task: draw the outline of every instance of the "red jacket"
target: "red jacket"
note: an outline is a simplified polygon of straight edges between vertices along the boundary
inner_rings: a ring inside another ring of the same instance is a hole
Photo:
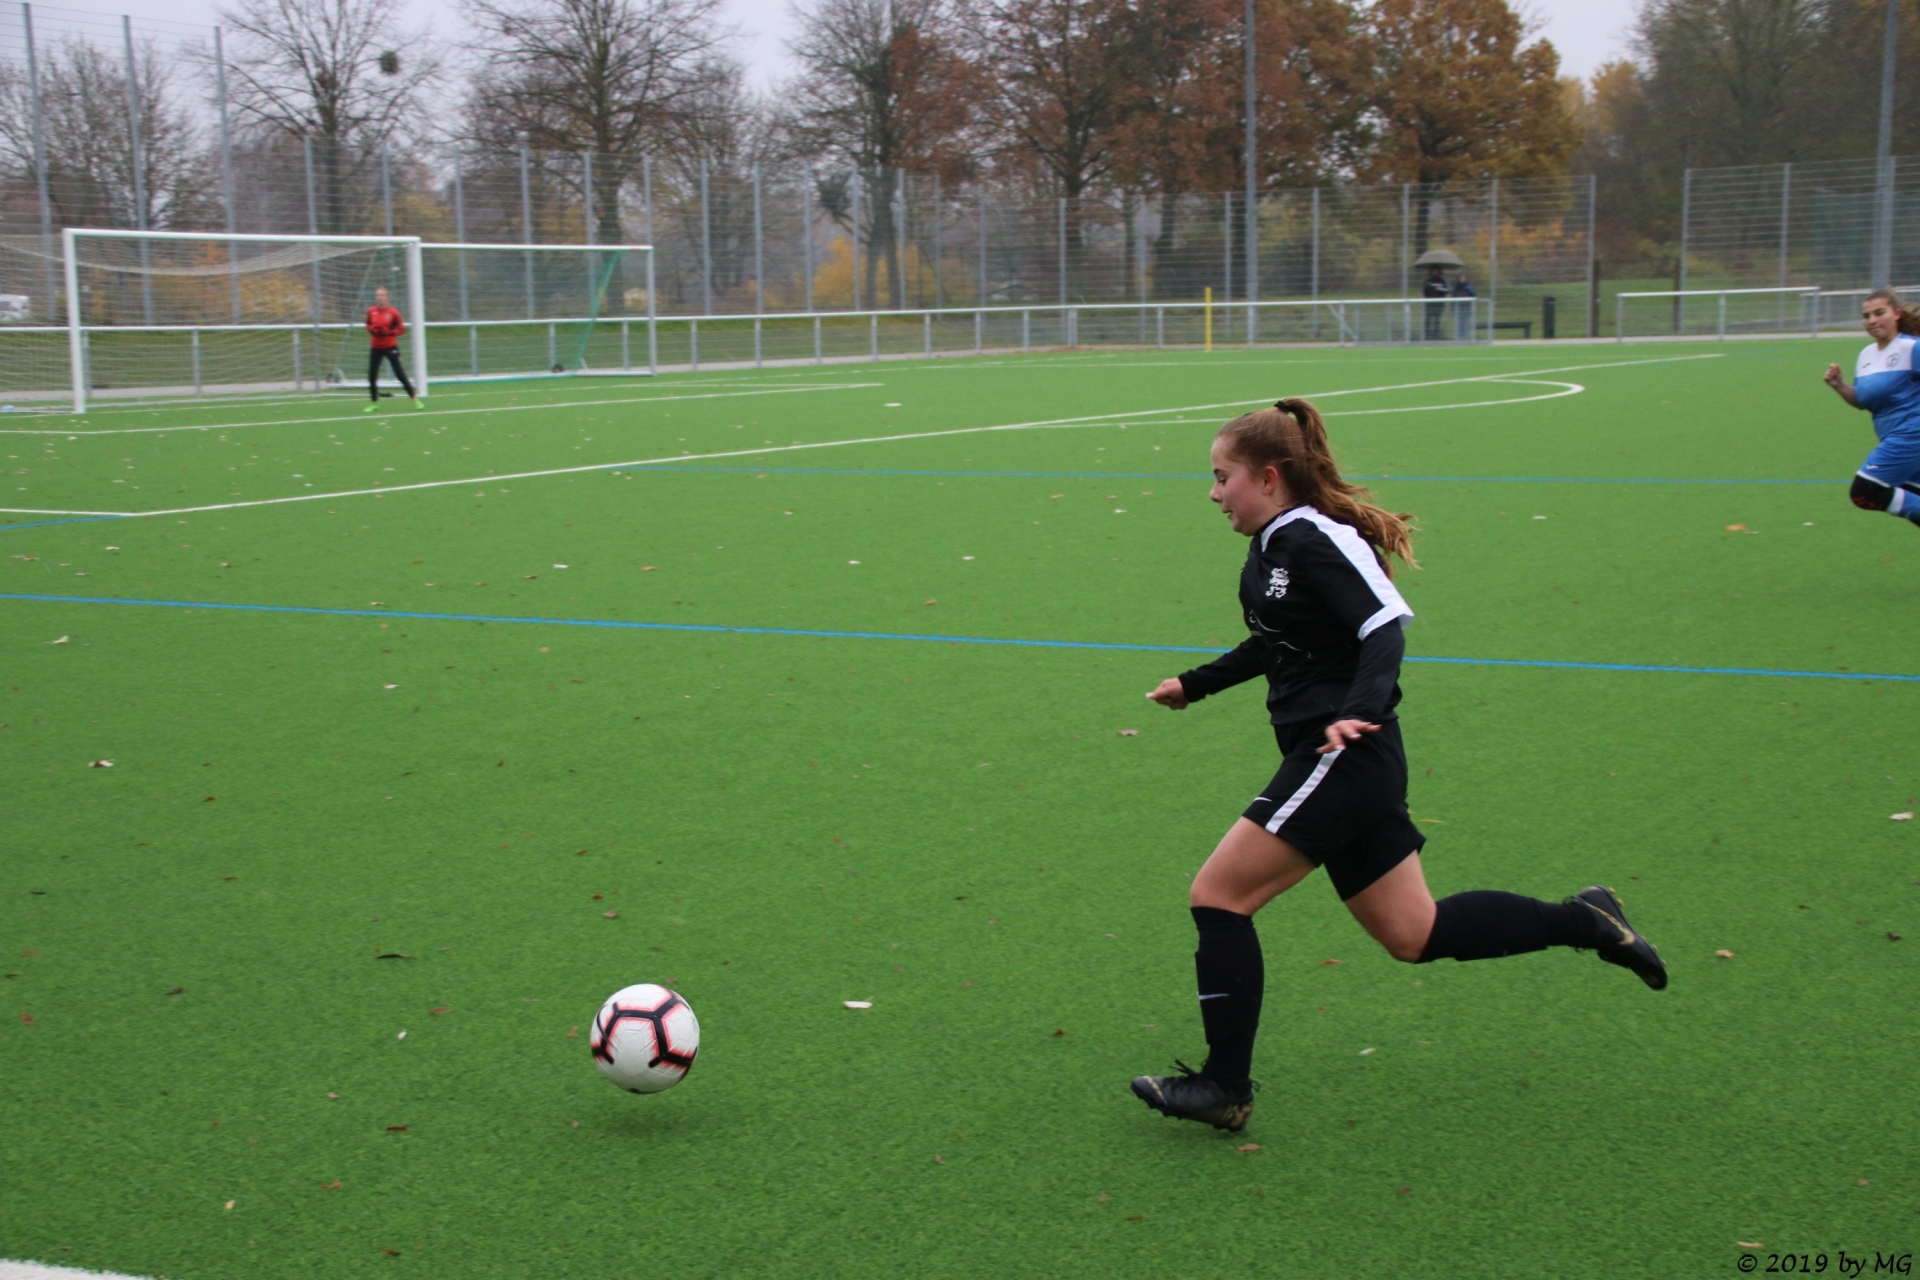
[[[375,349],[397,348],[399,336],[406,330],[400,312],[392,307],[371,306],[367,309],[365,326],[371,337],[371,347]]]

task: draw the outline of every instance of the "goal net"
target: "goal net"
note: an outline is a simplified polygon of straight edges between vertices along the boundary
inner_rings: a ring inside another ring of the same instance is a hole
[[[34,341],[28,368],[6,379],[8,392],[67,391],[77,412],[95,398],[318,390],[365,381],[365,312],[380,287],[388,289],[393,304],[411,317],[420,311],[416,243],[403,237],[278,237],[70,229],[62,233],[58,256],[65,348],[49,366],[49,343]],[[414,343],[411,362],[422,377],[421,343]]]
[[[426,327],[436,382],[649,372],[646,320],[651,296],[650,250],[644,246],[521,245],[428,243],[421,245],[422,267],[431,314]]]

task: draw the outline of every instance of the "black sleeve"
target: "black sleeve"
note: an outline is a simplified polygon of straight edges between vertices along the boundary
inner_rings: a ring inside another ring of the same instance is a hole
[[[1204,665],[1183,673],[1178,677],[1189,702],[1196,701],[1265,674],[1265,646],[1258,636],[1250,635],[1239,646]]]
[[[1397,618],[1374,629],[1361,643],[1353,681],[1336,718],[1361,720],[1370,723],[1378,723],[1386,708],[1397,679],[1405,651],[1403,621]]]

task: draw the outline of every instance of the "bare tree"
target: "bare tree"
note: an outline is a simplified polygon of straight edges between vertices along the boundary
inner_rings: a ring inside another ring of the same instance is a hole
[[[217,209],[211,159],[176,91],[179,66],[147,41],[135,47],[135,84],[139,105],[140,181],[135,183],[135,153],[129,121],[129,97],[125,59],[90,43],[68,38],[45,47],[38,65],[50,195],[56,226],[180,228],[211,219]],[[0,63],[0,165],[31,182],[35,161],[29,89],[24,68],[11,60]]]
[[[388,0],[242,0],[217,12],[231,35],[227,52],[230,98],[243,119],[265,134],[312,141],[317,185],[325,197],[319,219],[322,231],[334,232],[352,224],[347,185],[365,172],[372,157],[398,135],[429,132],[425,91],[438,74],[441,58],[426,32],[401,29]]]
[[[979,32],[979,59],[991,77],[997,103],[1014,147],[1036,160],[1053,179],[1061,195],[1074,200],[1107,176],[1115,160],[1116,132],[1128,86],[1127,77],[1133,61],[1134,17],[1123,0],[985,0]]]
[[[946,0],[816,0],[796,10],[802,33],[791,49],[804,70],[783,92],[788,101],[786,126],[796,148],[844,159],[862,176],[866,251],[865,304],[871,308],[879,297],[877,264],[886,262],[890,284],[904,280],[901,248],[890,194],[905,170],[961,177],[970,169],[982,80],[962,53],[957,11]],[[851,194],[838,179],[828,178],[819,192],[824,209],[851,222]]]
[[[465,132],[477,141],[501,145],[515,143],[542,150],[592,151],[595,155],[594,207],[589,213],[603,242],[620,241],[619,187],[637,171],[640,154],[683,132],[698,111],[698,102],[728,76],[731,67],[719,54],[730,33],[715,19],[720,0],[465,0],[463,10],[480,35],[474,46],[483,66],[468,100]]]

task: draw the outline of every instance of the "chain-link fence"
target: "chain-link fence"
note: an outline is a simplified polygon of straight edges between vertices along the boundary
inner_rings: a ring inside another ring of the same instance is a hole
[[[1810,287],[1843,291],[1920,277],[1920,171],[1920,158],[1893,157],[1886,161],[1846,160],[1688,171],[1684,181],[1680,289],[1706,289]]]

